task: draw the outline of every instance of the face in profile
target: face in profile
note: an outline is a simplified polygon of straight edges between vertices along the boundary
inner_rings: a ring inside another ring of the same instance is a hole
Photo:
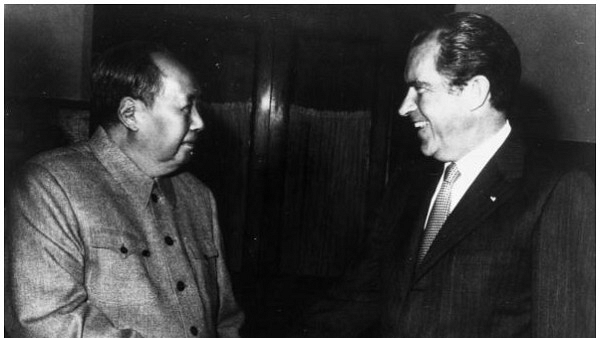
[[[451,86],[447,77],[437,71],[436,66],[436,57],[440,45],[432,38],[422,44],[413,48],[409,55],[405,72],[405,80],[409,87],[405,98],[399,110],[400,115],[410,118],[421,142],[421,152],[427,156],[432,156],[441,161],[455,161],[459,159],[472,147],[466,135],[467,131],[471,129],[477,121],[475,117],[467,107],[460,88]]]
[[[144,107],[139,117],[140,121],[137,137],[139,142],[142,146],[144,155],[165,173],[174,171],[189,161],[192,155],[198,133],[203,127],[203,122],[196,107],[197,93],[195,82],[189,71],[175,61],[161,55],[157,55],[153,58],[163,74],[161,89],[155,97],[152,104]]]

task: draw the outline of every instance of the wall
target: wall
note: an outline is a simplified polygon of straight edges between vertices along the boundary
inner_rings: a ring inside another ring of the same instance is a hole
[[[595,143],[596,102],[595,75],[595,16],[596,10],[595,5],[456,5],[456,11],[472,11],[491,16],[505,27],[511,35],[520,49],[523,67],[521,98],[520,106],[523,113],[528,115],[522,117],[524,126],[529,136],[552,139]]]
[[[91,43],[92,5],[4,5],[5,40],[4,51],[5,88],[4,124],[5,146],[5,178],[26,159],[38,152],[80,140],[88,136],[89,114],[88,110]]]
[[[90,5],[5,5],[5,95],[24,97],[45,97],[80,100],[89,98],[89,88],[88,84],[91,35],[91,21],[92,9]]]

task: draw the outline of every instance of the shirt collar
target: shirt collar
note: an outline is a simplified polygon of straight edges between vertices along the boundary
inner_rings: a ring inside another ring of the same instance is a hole
[[[500,130],[464,156],[459,160],[455,162],[461,175],[460,178],[476,177],[504,142],[511,131],[511,127],[508,119]],[[445,167],[446,167],[450,164],[446,162]]]
[[[155,189],[160,190],[174,206],[175,201],[173,188],[169,178],[166,177],[155,180],[142,171],[109,137],[103,127],[98,127],[89,142],[90,147],[100,162],[123,188],[129,196],[133,196],[136,201],[145,206],[150,200],[155,183],[157,187]]]

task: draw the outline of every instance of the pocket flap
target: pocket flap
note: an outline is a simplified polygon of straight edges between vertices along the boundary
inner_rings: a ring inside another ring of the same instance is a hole
[[[112,250],[120,253],[123,257],[127,257],[132,254],[141,252],[145,247],[144,243],[134,235],[130,233],[120,231],[102,230],[101,232],[93,233],[91,239],[90,246],[96,248]]]
[[[208,240],[203,240],[201,246],[203,253],[205,257],[210,258],[218,257],[219,254],[217,249],[213,242]]]
[[[206,239],[202,239],[199,245],[194,245],[194,241],[188,240],[185,241],[187,250],[189,251],[194,258],[199,259],[203,257],[207,258],[211,258],[218,257],[218,251],[216,247],[212,241]]]

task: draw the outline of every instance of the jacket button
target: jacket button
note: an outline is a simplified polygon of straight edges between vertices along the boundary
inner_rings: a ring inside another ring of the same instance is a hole
[[[128,249],[123,245],[120,249],[120,252],[124,254],[127,254],[128,253]]]
[[[151,256],[150,255],[150,251],[146,249],[145,248],[142,252],[142,256],[147,257]]]
[[[174,244],[174,241],[170,236],[166,236],[165,239],[165,243],[170,246]]]
[[[190,331],[193,336],[197,336],[199,332],[198,331],[197,327],[193,326],[190,329]]]
[[[184,290],[186,286],[184,282],[180,281],[178,281],[176,285],[176,287],[178,291],[182,291]]]

